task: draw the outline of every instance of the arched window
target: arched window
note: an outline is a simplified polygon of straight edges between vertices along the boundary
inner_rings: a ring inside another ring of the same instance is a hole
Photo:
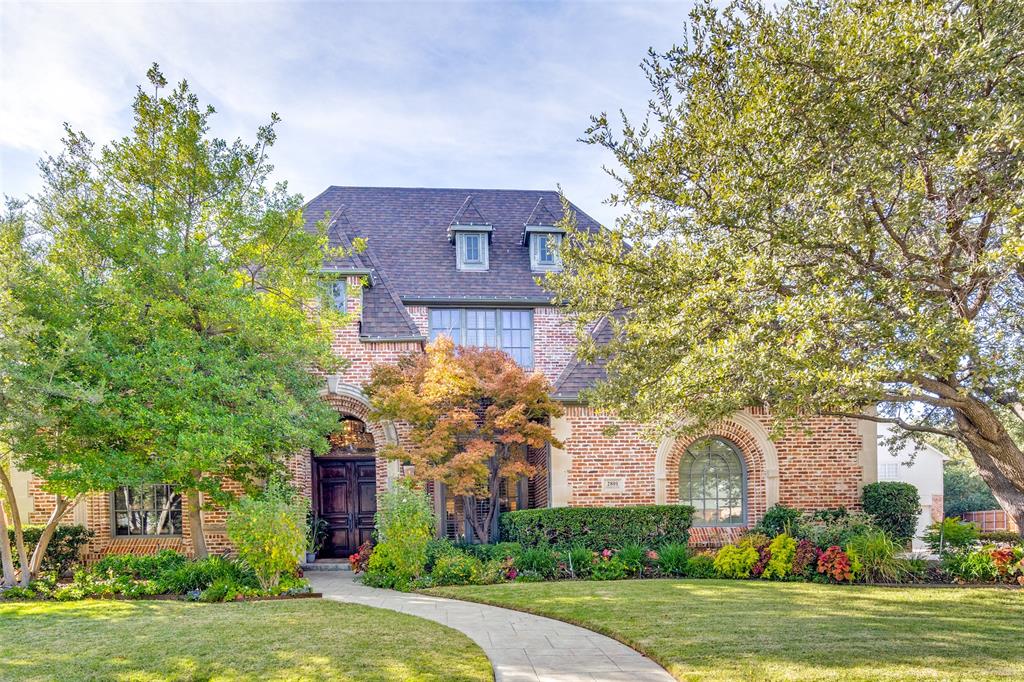
[[[734,444],[722,438],[710,437],[698,440],[689,447],[681,458],[679,466],[679,502],[695,507],[694,526],[717,526],[742,525],[746,519],[746,472],[743,458]]]

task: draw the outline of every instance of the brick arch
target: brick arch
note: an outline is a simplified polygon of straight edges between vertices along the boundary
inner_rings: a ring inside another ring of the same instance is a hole
[[[369,417],[370,409],[369,403],[358,387],[340,383],[331,390],[321,392],[322,398],[341,415],[355,417],[364,422],[368,431],[373,435],[376,458],[376,481],[378,493],[387,490],[391,482],[398,478],[398,462],[384,458],[381,454],[384,447],[397,444],[398,440],[394,425],[389,422],[372,421]]]
[[[688,447],[698,440],[708,437],[720,437],[734,444],[743,457],[747,475],[746,492],[747,524],[753,525],[760,519],[768,508],[778,502],[778,456],[774,446],[764,429],[756,420],[743,412],[688,437],[665,439],[659,448],[655,464],[656,502],[664,504],[679,504],[679,487],[678,470],[680,459]]]

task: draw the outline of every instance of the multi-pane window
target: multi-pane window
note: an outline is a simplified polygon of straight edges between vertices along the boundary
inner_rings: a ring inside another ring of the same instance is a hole
[[[488,238],[485,232],[458,232],[456,238],[458,269],[463,270],[488,270]]]
[[[522,367],[532,367],[532,315],[530,310],[501,310],[501,347],[507,353]]]
[[[689,447],[681,458],[679,466],[679,502],[695,508],[694,526],[723,526],[744,524],[746,516],[745,501],[746,473],[742,457],[736,447],[724,438],[710,437],[699,440]]]
[[[557,270],[561,268],[561,262],[559,251],[563,235],[556,233],[534,233],[530,236],[531,250],[531,269],[536,270]]]
[[[116,536],[147,536],[180,535],[182,531],[182,496],[166,484],[148,484],[137,486],[121,486],[113,494],[113,511],[114,531]]]
[[[485,348],[499,348],[507,353],[523,368],[533,368],[532,343],[532,310],[460,309],[431,309],[429,316],[429,332],[430,340],[435,340],[439,334],[447,335],[458,345]]]
[[[497,325],[496,321],[497,311],[493,310],[466,309],[465,313],[466,325],[465,345],[476,347],[486,347],[493,348],[498,346],[497,339]]]
[[[879,479],[885,481],[895,481],[899,479],[899,463],[883,463],[879,465]]]

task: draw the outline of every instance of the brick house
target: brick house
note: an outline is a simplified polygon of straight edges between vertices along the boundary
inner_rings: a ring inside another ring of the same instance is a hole
[[[688,503],[697,508],[692,542],[717,545],[755,522],[775,502],[805,509],[860,506],[861,486],[876,479],[875,428],[871,422],[829,417],[810,417],[803,426],[773,440],[769,438],[772,416],[757,410],[743,411],[699,436],[650,442],[642,437],[642,426],[597,413],[580,400],[580,392],[604,376],[601,368],[576,361],[572,325],[536,279],[559,265],[561,202],[555,191],[329,187],[306,205],[307,230],[329,213],[329,236],[333,246],[350,246],[357,236],[367,239],[367,250],[346,259],[325,261],[323,271],[330,300],[352,313],[350,325],[334,330],[333,349],[350,362],[342,374],[324,378],[323,398],[337,409],[342,426],[327,457],[298,453],[289,463],[295,482],[332,527],[323,556],[345,556],[372,532],[376,495],[402,474],[400,464],[377,457],[382,446],[402,437],[401,425],[372,422],[361,387],[373,366],[419,351],[438,334],[448,334],[459,344],[501,347],[523,366],[543,374],[552,382],[555,397],[565,404],[565,414],[552,425],[564,448],[529,453],[540,473],[529,481],[506,481],[501,496],[502,508]],[[90,555],[171,547],[189,552],[188,526],[181,521],[181,499],[164,485],[93,496],[75,511],[74,520],[98,531]],[[429,486],[444,533],[466,534],[465,509],[438,485]],[[43,521],[52,504],[29,477],[22,476],[22,508],[34,523]],[[210,549],[226,548],[222,512],[204,512]],[[580,229],[598,230],[598,223],[574,206]],[[604,328],[600,323],[593,331],[599,341]],[[606,427],[617,424],[614,436]]]

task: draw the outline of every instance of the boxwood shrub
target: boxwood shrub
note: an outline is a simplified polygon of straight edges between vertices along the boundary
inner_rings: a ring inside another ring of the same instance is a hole
[[[609,548],[618,548],[634,543],[651,549],[666,543],[687,544],[694,511],[692,507],[681,505],[646,505],[613,508],[609,507],[592,508],[570,507],[523,510],[503,513],[500,520],[502,539],[519,543],[525,547],[583,545],[594,552]]]
[[[55,573],[59,575],[67,573],[78,563],[81,551],[95,535],[94,531],[88,529],[80,525],[58,525],[43,557],[42,568],[44,573]],[[25,525],[22,530],[27,553],[30,557],[44,529],[45,525]],[[15,534],[13,528],[9,528],[8,532],[14,563],[18,566],[18,556],[15,550]]]
[[[918,489],[910,483],[888,481],[868,484],[863,488],[863,504],[865,513],[874,517],[877,526],[888,533],[891,538],[901,545],[905,544],[914,536],[918,517],[921,511]]]

